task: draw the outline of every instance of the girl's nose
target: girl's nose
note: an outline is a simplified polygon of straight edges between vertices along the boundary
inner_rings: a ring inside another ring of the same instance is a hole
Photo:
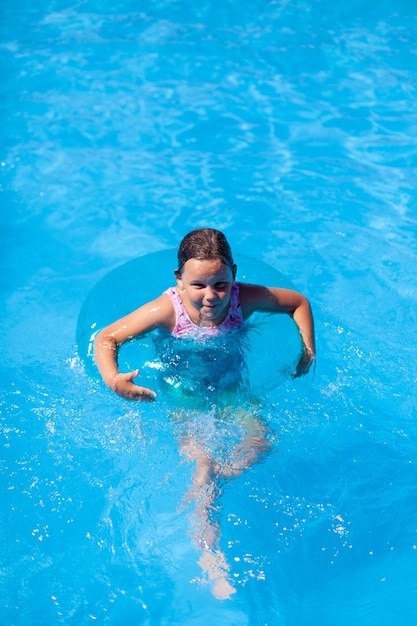
[[[214,290],[210,287],[207,287],[206,289],[205,296],[206,300],[210,301],[215,299],[216,298],[216,294]]]

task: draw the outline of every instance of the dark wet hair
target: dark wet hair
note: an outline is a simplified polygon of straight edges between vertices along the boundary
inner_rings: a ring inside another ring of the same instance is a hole
[[[234,277],[236,271],[230,246],[225,236],[222,232],[215,229],[207,228],[200,228],[190,232],[184,237],[180,243],[178,251],[178,267],[177,272],[181,275],[185,263],[192,258],[200,261],[221,259],[221,261],[231,269]]]

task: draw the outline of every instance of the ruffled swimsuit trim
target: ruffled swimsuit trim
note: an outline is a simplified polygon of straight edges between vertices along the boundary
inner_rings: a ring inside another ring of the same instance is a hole
[[[244,323],[240,303],[240,297],[239,286],[237,283],[233,283],[231,291],[231,296],[228,313],[225,319],[217,326],[206,327],[198,326],[192,322],[178,293],[175,287],[171,287],[164,292],[168,295],[172,302],[175,310],[176,318],[176,323],[171,333],[174,337],[197,336],[218,336],[232,331],[241,327]]]

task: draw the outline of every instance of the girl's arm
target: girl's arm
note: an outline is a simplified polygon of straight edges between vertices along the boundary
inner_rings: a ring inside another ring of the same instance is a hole
[[[286,313],[292,316],[299,329],[303,344],[303,353],[297,366],[296,373],[297,376],[306,374],[315,358],[314,322],[311,307],[307,298],[298,292],[291,290],[281,288],[265,287],[258,285],[253,285],[240,283],[240,296],[243,316],[246,320],[254,311],[277,313]]]
[[[157,328],[165,328],[168,332],[173,328],[175,321],[175,312],[168,296],[164,294],[158,298],[142,306],[133,312],[103,329],[96,337],[94,343],[94,350],[95,362],[106,385],[121,396],[130,399],[138,399],[151,400],[156,396],[155,392],[147,388],[135,385],[132,380],[139,374],[139,369],[126,373],[119,372],[117,361],[117,355],[119,347],[128,340],[144,334]]]

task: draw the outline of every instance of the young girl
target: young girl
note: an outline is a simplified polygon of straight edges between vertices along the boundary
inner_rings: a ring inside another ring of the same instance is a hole
[[[292,290],[235,282],[236,270],[229,244],[223,234],[216,230],[206,228],[195,230],[186,235],[179,246],[176,286],[170,288],[160,296],[101,331],[95,339],[95,360],[105,383],[123,398],[153,400],[157,394],[152,390],[133,383],[140,371],[119,372],[117,362],[117,350],[124,342],[160,328],[177,339],[186,355],[187,367],[200,382],[200,391],[216,388],[216,380],[226,380],[226,390],[233,387],[240,359],[231,364],[226,343],[221,343],[222,360],[213,347],[223,337],[240,329],[255,311],[270,313],[286,313],[292,316],[299,329],[304,349],[296,370],[296,375],[306,374],[315,358],[314,329],[310,304],[304,296]],[[228,396],[226,402],[209,403],[209,410],[201,412],[198,391],[191,394],[193,408],[173,415],[181,454],[194,468],[191,487],[186,494],[186,501],[196,506],[191,521],[196,546],[201,552],[199,563],[203,572],[212,583],[212,594],[219,599],[228,599],[236,590],[229,578],[230,567],[220,545],[220,527],[216,517],[218,510],[216,503],[220,496],[225,482],[240,475],[267,454],[272,449],[271,430],[259,414],[251,400],[247,401],[237,394]],[[225,435],[230,445],[227,452],[218,453],[212,436],[213,424],[217,439]],[[195,339],[198,348],[196,361],[194,352],[183,348],[183,344],[189,338]],[[174,366],[181,351],[178,347],[178,354],[174,355]],[[198,361],[203,363],[204,374]]]
[[[254,312],[285,313],[291,315],[299,329],[304,348],[296,370],[298,376],[306,374],[315,358],[314,325],[309,301],[301,294],[292,290],[235,282],[236,269],[229,244],[224,234],[217,230],[205,228],[191,231],[180,243],[178,254],[178,268],[175,272],[177,286],[170,288],[160,296],[102,330],[96,337],[94,346],[95,360],[104,381],[111,389],[124,398],[152,400],[157,396],[153,390],[138,385],[133,382],[140,372],[137,370],[125,373],[119,372],[117,362],[117,349],[127,341],[159,328],[177,337],[207,338],[232,332],[242,326]]]

